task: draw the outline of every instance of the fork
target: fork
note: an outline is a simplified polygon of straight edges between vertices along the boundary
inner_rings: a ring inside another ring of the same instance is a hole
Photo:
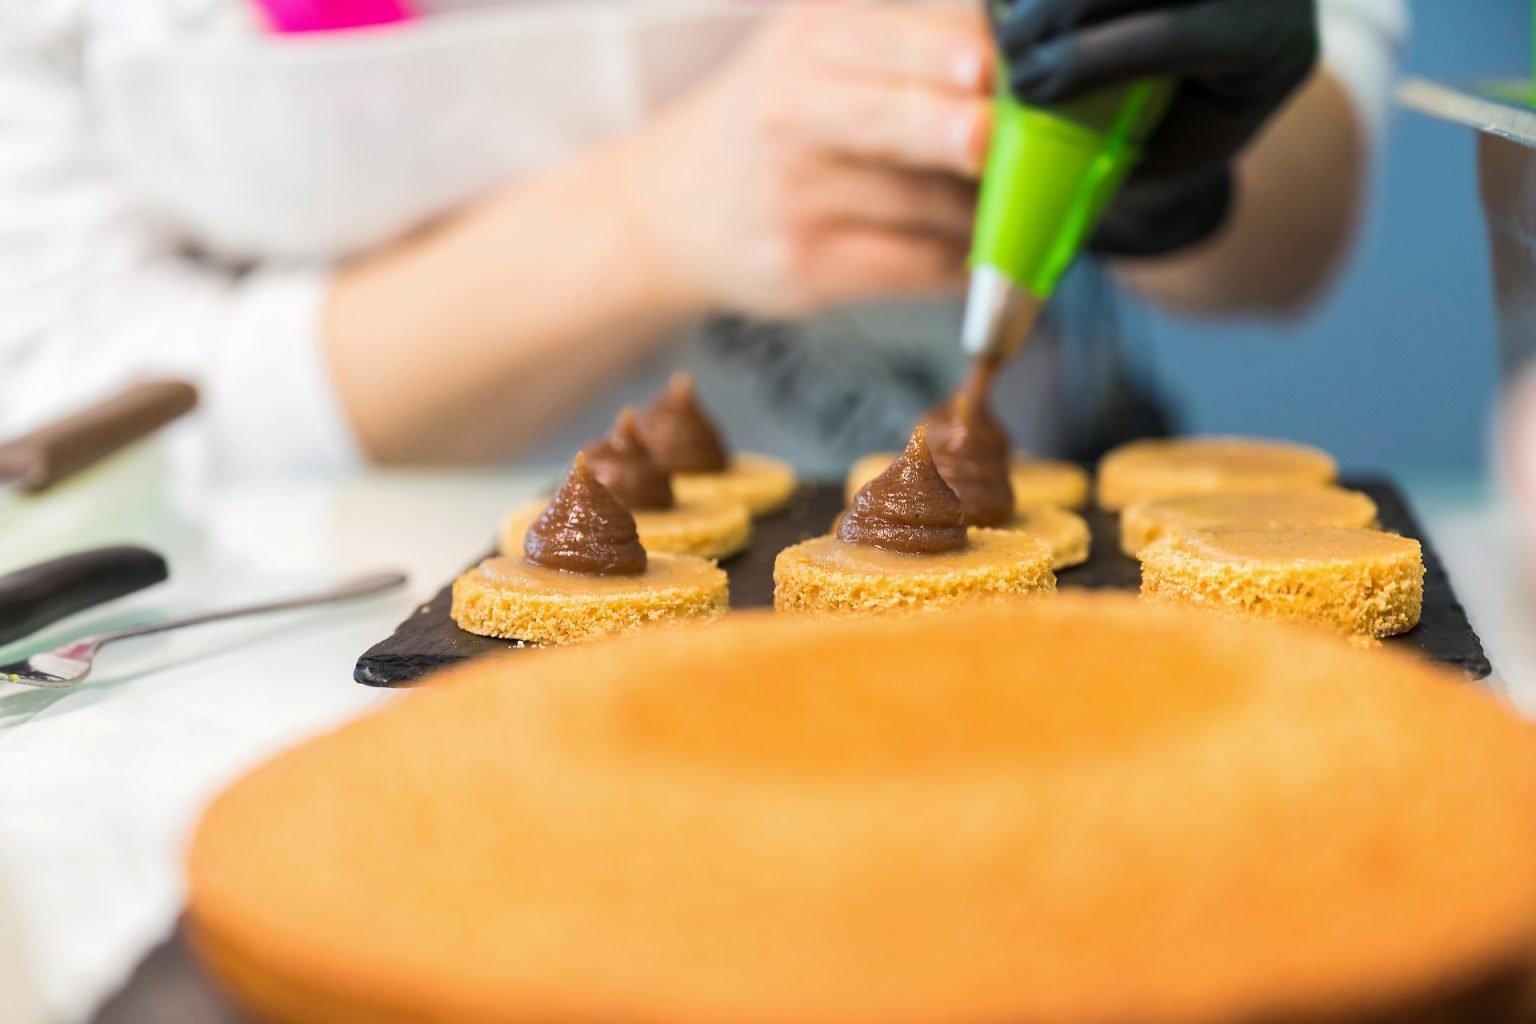
[[[323,591],[286,599],[232,608],[130,627],[87,637],[48,652],[37,654],[18,662],[0,667],[0,682],[10,682],[40,688],[63,689],[77,685],[89,675],[95,658],[101,648],[116,641],[221,621],[333,603],[375,594],[403,585],[407,578],[403,574],[390,572],[369,575]]]

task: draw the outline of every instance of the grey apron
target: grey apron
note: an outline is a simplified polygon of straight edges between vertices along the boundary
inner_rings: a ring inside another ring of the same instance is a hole
[[[646,402],[676,369],[694,374],[703,399],[736,449],[773,454],[791,460],[804,474],[838,478],[854,460],[873,451],[899,449],[920,413],[955,390],[969,366],[957,343],[962,308],[958,302],[886,302],[845,308],[804,322],[766,322],[731,316],[709,317],[667,351],[630,373],[624,384],[557,428],[538,448],[537,457],[557,462],[603,431],[618,407]],[[1168,432],[1172,419],[1147,380],[1147,368],[1127,342],[1114,289],[1093,264],[1085,261],[1069,275],[1025,352],[999,379],[995,405],[1022,451],[1089,461],[1123,439]]]

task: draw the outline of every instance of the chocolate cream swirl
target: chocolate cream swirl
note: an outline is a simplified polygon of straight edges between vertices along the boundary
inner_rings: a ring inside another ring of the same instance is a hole
[[[862,488],[838,523],[837,534],[842,541],[911,554],[935,554],[963,549],[967,542],[964,508],[954,490],[943,480],[930,454],[925,426],[918,426],[903,454],[885,471]]]
[[[578,454],[568,476],[548,506],[525,532],[524,560],[539,567],[589,575],[639,575],[647,569],[647,555],[639,540],[635,521],[629,510],[601,483],[587,466],[585,454]]]
[[[609,435],[583,449],[587,466],[600,483],[631,510],[666,510],[676,506],[669,472],[655,460],[641,438],[636,411],[627,407],[619,415]]]
[[[728,467],[729,457],[719,431],[698,403],[694,385],[690,376],[681,373],[673,376],[666,390],[640,417],[640,430],[645,444],[656,461],[671,473],[719,473]]]
[[[963,392],[953,402],[953,414],[949,429],[935,436],[931,446],[932,457],[939,473],[960,499],[968,526],[997,527],[1012,520],[1015,514],[1015,497],[1010,474],[1010,461],[1005,448],[999,448],[983,427],[969,396]]]

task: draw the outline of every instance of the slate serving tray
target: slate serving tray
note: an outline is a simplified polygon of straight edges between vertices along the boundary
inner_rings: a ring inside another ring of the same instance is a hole
[[[1479,639],[1454,594],[1444,567],[1400,491],[1386,479],[1347,479],[1343,485],[1366,493],[1377,503],[1382,527],[1424,541],[1425,593],[1422,623],[1407,635],[1385,641],[1388,646],[1406,648],[1457,668],[1473,680],[1485,677],[1492,671]],[[371,686],[404,686],[439,668],[517,647],[513,642],[482,637],[459,630],[450,618],[451,588],[447,586],[398,626],[393,634],[364,653],[356,664],[354,679]],[[778,550],[825,532],[844,506],[841,485],[813,484],[800,488],[787,510],[757,522],[750,550],[722,563],[729,575],[732,608],[772,607],[772,565]],[[1119,552],[1117,516],[1092,507],[1085,512],[1093,535],[1092,555],[1086,564],[1059,573],[1059,587],[1138,590],[1140,582],[1139,563]]]

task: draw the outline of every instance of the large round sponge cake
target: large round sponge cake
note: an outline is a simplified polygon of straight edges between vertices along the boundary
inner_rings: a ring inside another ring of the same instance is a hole
[[[190,918],[195,945],[245,1007],[276,1021],[511,1021],[700,1024],[1157,1024],[1393,1020],[1507,1020],[1536,938],[1536,735],[1492,698],[1416,661],[1290,628],[1135,605],[1133,598],[1063,596],[1055,601],[906,620],[793,621],[746,615],[716,625],[480,663],[258,769],[212,803],[189,852]],[[1462,1001],[1481,1001],[1487,1015],[1456,1015]]]

